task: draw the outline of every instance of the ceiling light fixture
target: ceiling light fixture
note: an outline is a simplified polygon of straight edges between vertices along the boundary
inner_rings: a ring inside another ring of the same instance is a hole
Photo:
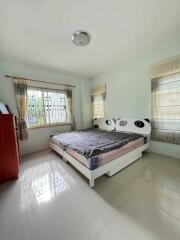
[[[91,40],[91,37],[89,33],[85,31],[76,31],[75,33],[74,31],[72,38],[72,42],[77,46],[85,46],[89,44]]]

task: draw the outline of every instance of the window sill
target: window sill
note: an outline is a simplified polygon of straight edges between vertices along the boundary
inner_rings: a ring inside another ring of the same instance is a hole
[[[49,128],[61,126],[71,125],[71,123],[60,123],[56,124],[51,124],[47,125],[35,126],[28,127],[28,130],[31,130],[41,128]]]

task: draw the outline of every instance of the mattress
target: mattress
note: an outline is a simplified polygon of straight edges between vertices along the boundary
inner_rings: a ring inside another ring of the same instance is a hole
[[[134,141],[127,144],[122,147],[105,153],[98,155],[98,166],[95,168],[97,168],[106,164],[124,155],[141,146],[144,144],[144,139],[142,138],[139,139]],[[88,159],[78,153],[72,149],[69,148],[65,151],[88,168],[92,170],[91,158],[88,158]]]
[[[75,131],[67,133],[63,133],[56,135],[51,138],[51,141],[56,144],[62,149],[72,156],[77,160],[87,167],[92,170],[97,168],[139,147],[143,145],[145,141],[144,137],[139,134],[129,133],[115,132],[111,132],[95,129],[88,129],[83,131]]]

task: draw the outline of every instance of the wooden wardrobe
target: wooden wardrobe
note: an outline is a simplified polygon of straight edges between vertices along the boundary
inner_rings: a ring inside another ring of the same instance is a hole
[[[15,118],[13,114],[0,114],[0,183],[3,182],[13,179],[17,179],[18,178],[19,168],[19,150],[18,133],[17,131]]]

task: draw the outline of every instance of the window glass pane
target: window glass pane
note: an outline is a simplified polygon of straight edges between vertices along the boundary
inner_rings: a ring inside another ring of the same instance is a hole
[[[29,126],[36,126],[45,124],[44,113],[43,100],[42,95],[42,91],[41,91],[37,89],[36,90],[28,89],[27,94],[27,104],[28,110],[27,121]]]
[[[66,123],[67,121],[67,113],[66,109],[67,101],[66,93],[62,91],[50,90],[43,89],[37,88],[28,88],[27,95],[28,114],[27,118],[27,122],[29,127],[35,126],[48,125],[62,123]]]
[[[63,123],[67,122],[66,105],[66,95],[65,93],[57,92],[47,91],[45,92],[44,93],[44,101],[45,109],[46,123],[50,124],[51,123]]]

